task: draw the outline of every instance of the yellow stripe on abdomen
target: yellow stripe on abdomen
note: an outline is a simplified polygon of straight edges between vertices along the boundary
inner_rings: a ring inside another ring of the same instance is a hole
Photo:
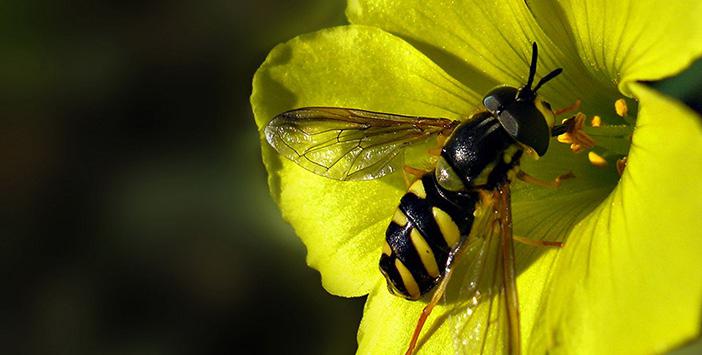
[[[400,226],[403,227],[407,224],[408,220],[406,216],[403,212],[403,211],[398,208],[397,208],[391,220]]]
[[[401,277],[406,290],[409,295],[412,299],[418,299],[420,296],[420,292],[418,284],[409,270],[400,260],[396,258],[395,261],[395,266]]]
[[[418,230],[413,228],[410,233],[410,238],[417,253],[418,254],[425,269],[430,276],[435,278],[439,276],[439,272],[438,267],[434,254],[432,250],[424,238]]]
[[[416,181],[410,186],[410,187],[408,191],[412,193],[422,199],[426,199],[426,192],[424,186],[424,185],[421,179],[420,179]]]
[[[392,255],[392,251],[390,246],[386,239],[386,241],[385,241],[382,249],[382,253],[388,256],[390,256]]]
[[[449,247],[453,247],[459,242],[460,238],[460,232],[458,227],[449,214],[437,207],[432,207],[432,213],[435,220],[444,239]]]

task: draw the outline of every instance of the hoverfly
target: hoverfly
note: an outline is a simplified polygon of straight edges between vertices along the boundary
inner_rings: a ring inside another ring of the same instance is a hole
[[[475,259],[469,261],[469,270],[465,270],[467,284],[461,293],[470,297],[485,289],[498,303],[490,302],[482,332],[486,333],[492,329],[502,332],[503,351],[514,354],[520,352],[519,313],[515,273],[510,198],[510,184],[514,177],[538,181],[519,170],[520,159],[525,155],[542,156],[547,152],[550,138],[568,131],[568,124],[554,126],[555,115],[549,104],[536,94],[539,88],[562,72],[561,68],[551,71],[532,88],[537,65],[538,49],[534,42],[528,80],[523,87],[499,86],[485,95],[482,101],[484,108],[463,122],[442,118],[417,117],[337,107],[306,107],[280,113],[265,126],[266,139],[280,154],[315,174],[342,181],[377,179],[403,167],[399,154],[404,149],[436,135],[442,143],[432,171],[422,172],[409,168],[417,177],[400,201],[387,229],[379,265],[391,293],[409,300],[417,300],[434,291],[419,318],[407,350],[408,355],[414,352],[423,325],[433,309],[444,296],[459,256],[464,254]],[[494,323],[495,313],[499,319]]]

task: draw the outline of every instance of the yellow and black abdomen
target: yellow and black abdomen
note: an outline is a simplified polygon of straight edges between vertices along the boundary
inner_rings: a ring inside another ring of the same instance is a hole
[[[409,299],[417,299],[429,291],[439,282],[445,271],[446,261],[451,250],[461,239],[469,234],[473,219],[473,211],[478,199],[477,192],[452,192],[441,187],[437,182],[434,173],[425,175],[411,185],[408,192],[403,196],[386,232],[386,241],[380,261],[380,268],[387,280],[389,289],[393,293]]]

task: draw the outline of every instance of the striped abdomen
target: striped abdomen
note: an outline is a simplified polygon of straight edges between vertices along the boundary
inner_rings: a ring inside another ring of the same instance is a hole
[[[449,251],[464,237],[468,235],[473,222],[473,213],[478,197],[476,192],[451,192],[441,187],[436,181],[435,174],[430,173],[413,183],[407,193],[403,196],[399,205],[386,232],[386,241],[380,261],[380,268],[387,280],[391,292],[409,299],[417,299],[435,286],[443,276]]]

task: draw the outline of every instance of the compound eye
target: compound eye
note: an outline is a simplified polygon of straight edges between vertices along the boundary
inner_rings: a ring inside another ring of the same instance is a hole
[[[490,91],[483,99],[483,104],[488,111],[494,114],[496,114],[501,111],[513,104],[516,101],[517,89],[512,87],[506,86],[501,86],[503,87],[498,87]]]

